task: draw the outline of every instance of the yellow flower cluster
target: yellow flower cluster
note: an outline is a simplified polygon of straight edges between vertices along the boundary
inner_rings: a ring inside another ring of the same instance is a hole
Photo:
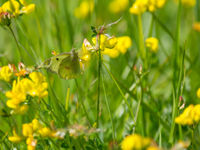
[[[9,99],[7,102],[7,106],[13,109],[14,109],[14,113],[25,113],[28,108],[29,107],[25,104],[23,104],[26,100],[26,96],[29,95],[34,97],[36,96],[40,98],[42,98],[48,95],[47,89],[48,85],[45,78],[41,73],[37,72],[31,72],[33,73],[29,74],[30,79],[26,78],[23,78],[21,81],[19,77],[17,81],[15,79],[13,82],[12,90],[7,92],[6,93],[6,97],[10,98]]]
[[[115,13],[119,13],[125,10],[127,9],[125,8],[127,8],[129,4],[129,0],[114,0],[109,4],[109,8],[110,12]]]
[[[149,48],[149,50],[153,52],[157,52],[158,48],[158,43],[159,43],[157,38],[151,37],[149,38],[147,38],[145,42],[147,48]]]
[[[4,67],[0,67],[0,80],[5,80],[3,81],[9,82],[13,74],[12,71],[9,66],[2,66]]]
[[[54,138],[58,137],[56,135],[56,131],[52,130],[49,128],[42,125],[37,119],[33,119],[31,123],[29,123],[23,124],[22,129],[22,135],[24,136],[20,137],[21,136],[17,135],[15,131],[13,131],[13,136],[11,136],[8,138],[11,142],[15,143],[19,143],[20,142],[24,139],[26,139],[27,149],[30,150],[34,150],[37,144],[37,140],[33,138],[35,137],[33,136],[50,137],[56,137]]]
[[[77,18],[82,19],[86,18],[89,14],[93,12],[94,6],[94,1],[92,0],[86,0],[82,1],[79,7],[78,7],[74,10],[74,14]]]
[[[20,0],[20,4],[17,0],[8,0],[8,1],[4,3],[1,7],[2,12],[8,12],[12,14],[13,16],[17,16],[21,14],[27,14],[33,12],[35,9],[35,4],[27,4],[25,0]]]
[[[129,9],[130,13],[138,15],[144,13],[146,11],[154,12],[156,9],[161,8],[163,7],[166,1],[167,0],[136,0],[133,4],[131,8]]]
[[[180,116],[176,117],[175,121],[177,124],[186,125],[191,125],[199,122],[200,120],[200,110],[199,112],[200,108],[200,104],[196,105],[192,105],[192,104],[188,106],[183,112]]]
[[[132,44],[131,38],[127,36],[117,37],[112,37],[114,36],[110,37],[104,34],[100,36],[100,46],[101,52],[103,55],[107,55],[112,58],[114,58],[118,57],[120,53],[125,54],[127,52],[128,48],[130,48]],[[96,45],[98,40],[95,38],[92,39],[92,40],[95,45]]]
[[[152,147],[151,144],[152,140],[148,138],[145,138],[137,134],[134,134],[130,135],[126,137],[125,138],[122,142],[121,145],[122,150],[134,150],[132,149],[137,150],[151,150],[151,149],[156,147]],[[159,148],[155,149],[158,150],[158,149]]]
[[[100,46],[99,43],[99,39],[95,38],[97,37],[92,38],[92,45],[86,38],[84,41],[82,45],[82,48],[79,55],[80,55],[81,63],[80,62],[81,68],[84,68],[84,65],[88,63],[91,58],[91,54],[94,52],[98,52],[98,48],[100,47],[101,53],[103,55],[107,55],[112,58],[114,58],[118,57],[120,53],[124,54],[127,52],[128,48],[130,48],[132,44],[132,41],[130,37],[129,36],[113,37],[115,36],[109,37],[108,35],[102,34],[100,37]]]
[[[10,24],[6,22],[12,18],[12,17],[16,17],[23,14],[28,14],[34,11],[35,9],[35,4],[27,4],[25,0],[19,0],[19,2],[16,0],[9,0],[6,2],[1,6],[0,7],[0,23],[5,25],[9,25]],[[2,23],[3,22],[5,23]]]
[[[197,91],[197,96],[200,100],[200,87]]]

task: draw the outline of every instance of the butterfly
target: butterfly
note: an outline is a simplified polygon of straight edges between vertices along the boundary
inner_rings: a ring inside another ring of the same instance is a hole
[[[62,78],[68,80],[66,79],[71,79],[75,78],[79,75],[81,71],[80,70],[80,63],[78,55],[78,53],[73,50],[70,52],[65,52],[52,57],[51,57],[43,62],[38,68],[43,68],[47,69],[47,70],[57,74]]]

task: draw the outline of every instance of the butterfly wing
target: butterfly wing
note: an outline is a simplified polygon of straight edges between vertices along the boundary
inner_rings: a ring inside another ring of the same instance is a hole
[[[58,71],[60,64],[61,63],[63,59],[70,57],[71,53],[61,53],[61,54],[54,56],[44,61],[38,68],[44,68],[51,72],[56,73],[58,73]]]
[[[77,77],[80,73],[80,65],[78,57],[78,54],[77,53],[73,53],[68,57],[64,58],[61,62],[58,69],[58,74],[61,78],[66,79],[71,79]]]

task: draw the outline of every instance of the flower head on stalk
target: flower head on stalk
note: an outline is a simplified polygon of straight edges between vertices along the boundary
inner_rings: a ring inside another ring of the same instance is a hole
[[[35,4],[27,4],[25,0],[19,0],[21,1],[13,0],[9,0],[7,1],[1,6],[0,7],[0,25],[7,26],[9,26],[11,23],[11,19],[14,18],[15,18],[24,14],[28,14],[34,11],[35,9]]]

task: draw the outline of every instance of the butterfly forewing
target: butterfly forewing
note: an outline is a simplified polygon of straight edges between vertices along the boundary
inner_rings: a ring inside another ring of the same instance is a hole
[[[62,53],[58,55],[52,57],[44,61],[44,63],[37,68],[43,68],[47,69],[47,70],[58,74],[61,78],[66,79],[71,79],[77,77],[80,73],[80,64],[78,56],[78,54],[74,52],[65,52],[67,53]]]

